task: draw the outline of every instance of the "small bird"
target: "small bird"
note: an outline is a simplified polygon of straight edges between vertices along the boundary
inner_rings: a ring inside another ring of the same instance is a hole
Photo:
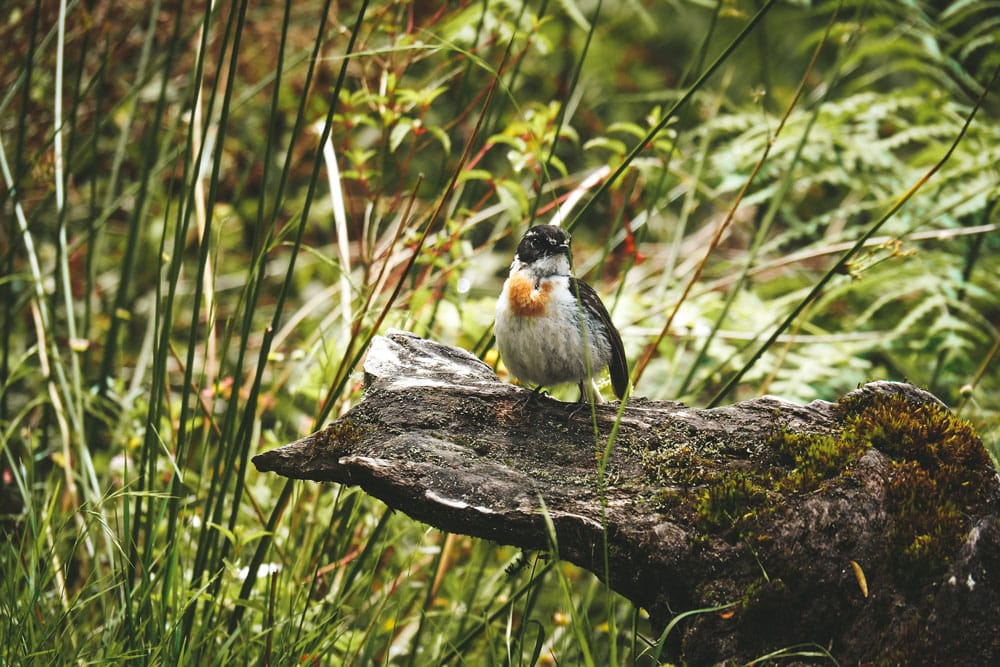
[[[529,229],[520,242],[496,306],[495,335],[501,356],[507,368],[521,381],[537,384],[536,392],[543,386],[574,382],[579,383],[582,402],[585,398],[586,386],[593,390],[593,378],[608,366],[615,396],[624,397],[629,382],[627,362],[621,338],[599,296],[591,286],[571,274],[570,237],[557,225],[539,225]],[[600,395],[595,391],[595,398],[600,401]]]

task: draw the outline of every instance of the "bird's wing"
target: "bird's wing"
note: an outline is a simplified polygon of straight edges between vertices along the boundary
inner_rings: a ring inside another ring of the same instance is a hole
[[[570,276],[570,287],[574,294],[578,294],[583,306],[595,313],[604,325],[608,335],[612,353],[609,365],[609,371],[615,395],[619,398],[624,397],[629,381],[629,369],[622,341],[619,333],[612,321],[609,313],[595,290],[586,283]]]

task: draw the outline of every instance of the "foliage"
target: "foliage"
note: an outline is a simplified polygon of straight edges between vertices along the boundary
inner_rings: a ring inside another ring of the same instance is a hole
[[[560,213],[576,231],[576,270],[600,287],[626,342],[640,394],[703,404],[772,392],[799,399],[834,398],[868,378],[908,379],[933,391],[975,423],[995,453],[1000,424],[997,186],[1000,143],[996,89],[976,106],[998,63],[994,2],[660,3],[342,3],[114,3],[97,1],[16,6],[1,26],[0,143],[3,158],[0,353],[0,499],[3,662],[194,662],[573,663],[655,662],[658,644],[641,614],[580,571],[558,562],[504,571],[517,557],[510,549],[429,530],[349,488],[287,483],[255,474],[248,457],[314,429],[361,397],[360,361],[370,338],[391,325],[468,347],[489,360],[493,303],[516,238],[530,222]],[[931,179],[922,180],[962,136]],[[847,253],[869,231],[862,253]]]

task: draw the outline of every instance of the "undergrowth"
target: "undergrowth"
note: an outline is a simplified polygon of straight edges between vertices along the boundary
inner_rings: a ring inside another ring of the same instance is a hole
[[[505,571],[520,556],[512,549],[432,530],[347,487],[288,482],[255,472],[248,458],[316,429],[361,399],[360,363],[371,337],[393,326],[465,347],[496,364],[490,333],[494,301],[518,236],[533,221],[558,217],[575,230],[576,271],[598,285],[626,342],[638,394],[703,405],[771,392],[795,399],[835,398],[868,378],[906,379],[929,389],[975,424],[995,454],[1000,422],[997,172],[1000,156],[997,90],[977,103],[998,63],[987,3],[953,2],[943,10],[910,3],[625,3],[330,3],[108,3],[33,3],[13,8],[0,27],[0,155],[2,159],[0,317],[1,662],[403,664],[653,664],[662,645],[641,612],[607,591],[594,577],[555,559]]]

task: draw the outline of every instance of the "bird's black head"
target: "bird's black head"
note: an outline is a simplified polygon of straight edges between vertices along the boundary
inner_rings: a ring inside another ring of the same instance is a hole
[[[560,255],[569,256],[569,249],[570,237],[563,229],[555,225],[539,225],[529,229],[525,234],[518,245],[516,256],[519,261],[525,264],[530,264],[539,259]]]

